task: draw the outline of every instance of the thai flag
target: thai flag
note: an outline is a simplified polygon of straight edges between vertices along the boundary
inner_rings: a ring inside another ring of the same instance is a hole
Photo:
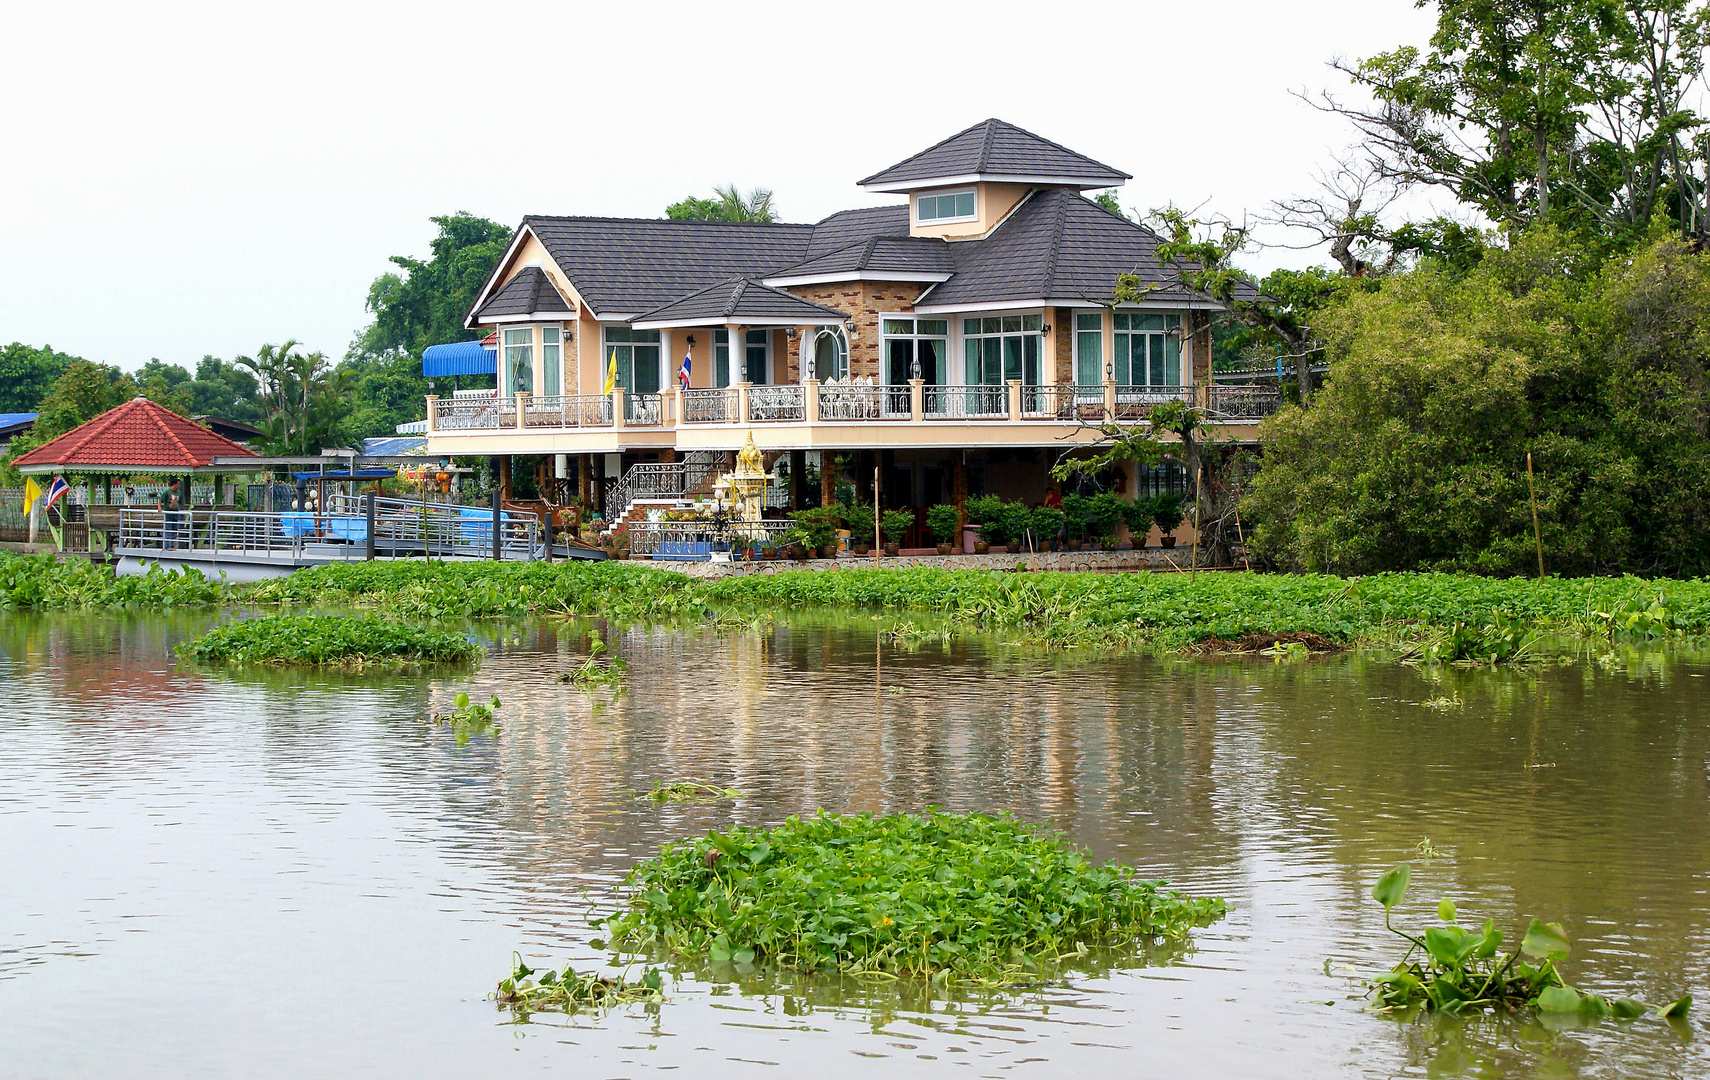
[[[56,475],[46,494],[44,509],[51,509],[59,499],[69,491],[69,486],[62,476]]]
[[[686,390],[690,388],[691,375],[691,353],[686,351],[684,358],[678,372],[679,377],[682,389]]]

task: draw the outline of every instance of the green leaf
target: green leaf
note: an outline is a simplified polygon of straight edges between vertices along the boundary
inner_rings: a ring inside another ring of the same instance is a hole
[[[1612,1014],[1619,1019],[1633,1019],[1642,1016],[1649,1009],[1646,1005],[1631,998],[1622,997],[1615,1000],[1612,1004]]]
[[[1409,863],[1402,863],[1383,874],[1373,888],[1372,897],[1387,910],[1393,909],[1402,899],[1409,885],[1411,872]]]
[[[459,691],[454,698],[454,706],[458,709],[465,709],[469,706],[470,699],[467,693]]]
[[[749,849],[745,854],[748,861],[753,865],[758,865],[766,860],[770,855],[772,850],[769,844],[761,843]]]
[[[1558,959],[1566,957],[1571,950],[1561,923],[1543,923],[1533,918],[1521,944],[1521,949],[1526,955],[1541,959]]]
[[[1451,899],[1444,897],[1439,903],[1437,911],[1438,917],[1446,923],[1453,923],[1457,916],[1456,906]]]
[[[1579,1010],[1582,1015],[1599,1018],[1610,1017],[1612,1010],[1611,1004],[1601,996],[1593,994],[1583,994],[1581,998]]]
[[[1660,1015],[1665,1018],[1685,1018],[1692,1004],[1692,995],[1685,995],[1662,1009]]]
[[[729,962],[732,957],[732,950],[728,939],[721,935],[712,941],[709,951],[709,957],[713,963]]]
[[[1441,964],[1447,967],[1457,966],[1464,954],[1461,948],[1463,939],[1468,936],[1457,927],[1433,927],[1425,930],[1424,941],[1428,952]],[[1474,939],[1469,947],[1476,947],[1478,939]]]
[[[1537,999],[1539,1007],[1542,1011],[1550,1013],[1571,1013],[1578,1012],[1580,1008],[1580,995],[1569,986],[1549,986],[1542,991]]]
[[[749,947],[742,947],[734,950],[731,955],[732,962],[739,964],[752,964],[755,959],[755,950]]]

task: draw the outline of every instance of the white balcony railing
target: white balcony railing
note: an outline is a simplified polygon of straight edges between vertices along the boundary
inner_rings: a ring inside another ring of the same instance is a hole
[[[1118,385],[1115,389],[1115,404],[1114,417],[1117,421],[1145,419],[1156,405],[1171,401],[1193,402],[1193,387],[1181,385]]]
[[[440,399],[437,403],[434,427],[435,431],[514,429],[517,425],[516,399],[511,397],[464,398]]]
[[[767,385],[750,387],[748,391],[750,420],[756,422],[799,422],[805,420],[805,399],[802,385]]]
[[[712,389],[693,389],[682,392],[683,422],[688,423],[734,423],[739,421],[739,401],[738,390],[733,387]]]
[[[833,421],[909,419],[912,415],[910,389],[907,384],[891,385],[873,383],[828,381],[818,387],[818,406],[820,419]]]
[[[1022,417],[1027,420],[1073,423],[1101,423],[1105,416],[1105,400],[1102,385],[1062,384],[1043,384],[1022,387]]]
[[[563,428],[608,427],[612,425],[612,399],[608,394],[547,396],[528,399],[524,409],[524,425],[529,428]],[[441,417],[445,407],[441,404]]]
[[[1008,388],[1004,385],[981,384],[958,386],[923,386],[922,415],[927,418],[988,419],[1005,418],[1008,413]]]

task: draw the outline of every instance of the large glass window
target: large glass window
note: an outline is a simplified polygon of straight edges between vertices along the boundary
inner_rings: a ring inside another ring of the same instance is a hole
[[[768,366],[770,347],[770,331],[763,329],[744,331],[744,361],[739,381],[746,381],[758,385],[768,384]],[[714,385],[718,387],[732,386],[728,329],[717,329],[714,336]]]
[[[1083,386],[1100,386],[1103,380],[1102,313],[1078,313],[1075,317],[1076,382]]]
[[[541,391],[543,395],[553,396],[561,394],[561,347],[562,331],[560,327],[547,326],[541,328],[541,341],[543,385]]]
[[[532,326],[504,330],[505,383],[503,391],[506,396],[522,393],[531,393],[533,389],[533,352],[534,330]]]
[[[660,388],[660,332],[656,330],[636,330],[626,326],[609,326],[604,329],[605,347],[602,351],[606,365],[615,354],[617,367],[617,385],[633,393],[657,393]],[[601,375],[602,386],[607,368],[602,364]]]
[[[815,377],[822,381],[847,379],[849,373],[847,340],[841,327],[822,328],[816,335],[813,344],[814,369]]]
[[[1175,314],[1160,315],[1119,313],[1114,316],[1115,380],[1120,385],[1173,387],[1181,385],[1181,362],[1180,316]]]
[[[1039,383],[1039,363],[1041,354],[1042,316],[1037,314],[963,319],[965,380],[969,385],[1001,385],[1011,380],[1021,380],[1026,386]]]
[[[914,366],[918,363],[922,380],[926,385],[942,385],[948,381],[948,321],[941,319],[922,319],[887,317],[882,320],[887,383],[905,386],[913,376]]]
[[[971,219],[976,216],[976,203],[974,189],[931,195],[921,195],[917,197],[917,220],[923,223],[927,222]]]

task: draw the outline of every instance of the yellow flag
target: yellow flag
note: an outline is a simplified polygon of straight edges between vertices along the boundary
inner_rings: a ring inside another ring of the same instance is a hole
[[[606,395],[613,393],[617,383],[618,371],[615,347],[610,351],[610,358],[607,375],[604,383],[602,393]]]
[[[27,477],[24,490],[23,514],[28,514],[34,502],[42,496],[42,492],[32,477]]]

